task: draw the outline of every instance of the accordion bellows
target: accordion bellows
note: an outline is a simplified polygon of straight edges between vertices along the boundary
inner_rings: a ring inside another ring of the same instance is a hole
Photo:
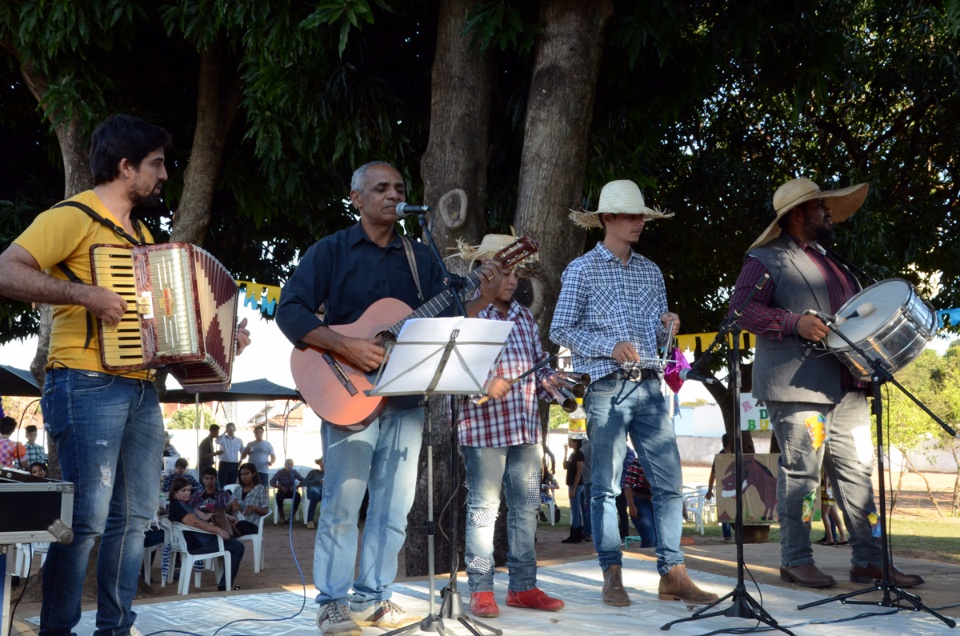
[[[112,289],[128,302],[127,311],[118,325],[106,325],[98,320],[101,361],[104,368],[113,371],[126,371],[166,367],[186,390],[196,392],[223,390],[230,388],[235,347],[238,297],[236,283],[227,270],[211,255],[200,248],[184,242],[146,246],[97,245],[90,248],[94,284]]]

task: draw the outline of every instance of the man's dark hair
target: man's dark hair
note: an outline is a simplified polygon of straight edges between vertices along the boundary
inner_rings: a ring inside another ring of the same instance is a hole
[[[181,457],[177,459],[175,463],[175,467],[178,467],[187,468],[188,464],[188,460],[185,458]]]
[[[25,429],[25,433],[29,433],[36,432],[38,431],[37,425],[28,425]]]
[[[220,428],[219,425],[215,424],[214,424],[210,426],[209,429],[212,432],[219,432]]]
[[[201,477],[209,475],[211,475],[216,478],[217,476],[217,471],[215,468],[211,467],[206,467],[201,473]]]
[[[139,166],[148,154],[160,148],[168,148],[171,144],[171,135],[164,129],[139,118],[127,115],[114,114],[97,126],[93,133],[90,144],[89,162],[96,186],[114,180],[119,174],[119,162],[126,157],[133,166]]]
[[[0,434],[5,435],[10,435],[16,430],[17,426],[17,422],[14,418],[9,416],[4,416],[0,421]]]

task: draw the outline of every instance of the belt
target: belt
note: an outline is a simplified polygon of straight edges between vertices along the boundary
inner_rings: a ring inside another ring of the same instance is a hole
[[[615,380],[622,381],[641,382],[653,379],[658,379],[658,372],[653,369],[640,369],[635,368],[628,370],[619,369],[601,378],[601,380]]]

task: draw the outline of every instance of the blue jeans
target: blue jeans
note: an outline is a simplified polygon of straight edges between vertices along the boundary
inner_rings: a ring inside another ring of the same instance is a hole
[[[582,512],[584,497],[583,495],[584,487],[582,483],[575,488],[573,498],[570,505],[571,513],[571,529],[578,529],[582,528],[583,522],[583,516]]]
[[[41,404],[47,431],[57,446],[63,479],[74,484],[73,522],[74,540],[67,545],[52,543],[43,570],[40,635],[69,635],[80,620],[82,591],[90,552],[98,535],[101,539],[97,563],[97,636],[127,635],[137,616],[131,605],[137,590],[146,528],[155,511],[161,455],[164,444],[164,432],[157,394],[152,383],[95,372],[56,368],[47,373]]]
[[[508,507],[507,521],[509,590],[513,592],[525,592],[536,586],[537,569],[535,547],[537,516],[539,510],[542,450],[540,444],[522,444],[501,448],[461,447],[466,469],[466,484],[468,489],[465,540],[465,560],[470,592],[493,592],[494,560],[494,529],[499,510],[502,484]]]
[[[314,521],[315,512],[322,499],[322,487],[312,486],[307,488],[307,496],[309,504],[308,507],[307,521],[311,522]]]
[[[423,433],[423,408],[395,409],[389,402],[381,415],[362,431],[352,431],[334,427],[326,423],[322,424],[322,445],[325,462],[324,495],[320,505],[321,512],[317,525],[313,571],[318,603],[336,601],[344,604],[349,601],[352,610],[361,611],[392,595],[388,587],[394,580],[398,569],[397,556],[405,540],[407,517],[415,497],[418,462]],[[359,574],[354,578],[358,541],[358,513],[364,494],[369,488],[369,504],[364,528]]]
[[[771,422],[781,449],[777,488],[777,509],[781,530],[781,564],[790,567],[814,562],[810,539],[812,511],[819,506],[820,469],[822,464],[835,487],[834,494],[843,511],[852,553],[851,563],[856,566],[881,565],[880,543],[873,533],[879,533],[879,528],[870,523],[869,515],[876,512],[871,478],[874,457],[869,410],[865,394],[857,392],[847,392],[838,405],[766,401]]]
[[[637,510],[637,516],[631,518],[634,526],[641,539],[640,543],[642,548],[653,547],[657,545],[657,533],[652,502],[640,496],[634,495],[634,504]]]
[[[615,500],[620,491],[620,483],[626,449],[626,433],[630,436],[647,480],[651,486],[654,517],[657,533],[657,566],[660,574],[665,575],[672,567],[683,563],[680,541],[682,526],[681,466],[672,419],[668,412],[659,381],[654,379],[637,383],[610,379],[592,383],[586,394],[588,436],[593,449],[591,510],[594,542],[601,567],[605,570],[611,565],[622,565],[622,554]]]

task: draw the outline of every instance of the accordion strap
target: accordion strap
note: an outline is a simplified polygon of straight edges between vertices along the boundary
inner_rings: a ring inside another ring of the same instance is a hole
[[[136,246],[146,245],[139,220],[135,220],[136,239],[111,220],[107,219],[85,204],[74,201],[62,201],[51,208],[73,207],[82,211],[96,221],[107,227],[130,243]],[[71,282],[79,284],[87,284],[74,273],[65,263],[61,262],[57,266]],[[86,313],[86,335],[84,349],[88,349],[93,333],[93,317],[89,310]]]

